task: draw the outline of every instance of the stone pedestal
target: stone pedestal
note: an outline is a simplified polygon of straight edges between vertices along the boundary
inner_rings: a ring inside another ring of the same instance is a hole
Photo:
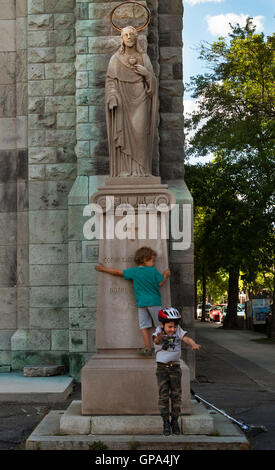
[[[82,415],[159,415],[158,402],[158,394],[157,381],[155,373],[156,365],[154,358],[147,358],[139,357],[135,354],[106,354],[102,353],[95,356],[86,364],[82,370]],[[190,379],[189,370],[185,363],[181,361],[182,375],[182,414],[190,414]]]
[[[173,195],[168,190],[166,185],[133,185],[134,178],[129,178],[128,184],[111,186],[107,185],[92,196],[92,201],[103,209],[103,237],[99,242],[99,263],[107,267],[121,270],[135,266],[134,257],[136,250],[143,246],[149,246],[157,252],[156,267],[160,272],[164,272],[168,267],[167,239],[161,239],[161,214],[154,209],[164,202],[168,205],[174,200]],[[138,325],[137,310],[132,281],[127,281],[123,278],[104,273],[99,273],[98,278],[97,305],[97,321],[96,344],[98,351],[112,351],[133,350],[143,347]],[[162,305],[171,305],[169,279],[161,289]],[[122,226],[129,231],[123,235]],[[156,238],[150,239],[150,226],[152,235]],[[114,205],[110,206],[106,198]],[[151,226],[149,217],[153,217]],[[107,212],[105,206],[109,206]],[[154,222],[156,230],[154,234]],[[121,235],[124,239],[118,239]],[[127,213],[129,218],[127,223]],[[109,228],[107,235],[107,225]]]
[[[82,414],[87,415],[150,415],[159,414],[157,383],[155,373],[156,366],[154,358],[145,358],[137,354],[137,349],[144,347],[138,325],[137,309],[132,282],[120,277],[100,272],[98,278],[96,344],[98,352],[82,369]],[[168,267],[167,241],[164,237],[165,222],[162,214],[156,210],[164,204],[168,207],[176,201],[166,185],[161,185],[157,177],[133,178],[125,178],[119,183],[120,178],[110,178],[105,186],[97,191],[92,197],[91,202],[102,208],[103,236],[99,241],[99,262],[105,266],[121,270],[135,266],[134,255],[137,249],[143,246],[150,246],[157,252],[156,267],[162,274]],[[182,382],[183,390],[183,413],[190,413],[190,398],[189,393],[190,379],[188,367],[182,362],[183,376]],[[162,306],[171,306],[170,286],[169,279],[161,289]],[[117,238],[119,230],[124,223],[128,234],[122,239]],[[155,238],[150,231],[150,223],[156,223]],[[113,207],[109,206],[105,197],[112,198]],[[107,235],[106,225],[110,229]],[[126,211],[129,217],[126,221]],[[143,238],[139,239],[142,231]]]

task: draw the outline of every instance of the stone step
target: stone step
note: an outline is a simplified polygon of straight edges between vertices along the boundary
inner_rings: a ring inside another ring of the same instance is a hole
[[[64,365],[38,365],[36,366],[25,366],[23,369],[23,375],[26,377],[47,377],[51,376],[64,375],[66,371],[66,369]]]
[[[81,413],[82,401],[73,401],[60,419],[60,433],[68,435],[73,435],[77,434],[86,435],[90,434],[97,435],[161,435],[163,423],[160,415],[122,416],[83,416]],[[209,435],[213,433],[214,429],[214,421],[213,417],[202,404],[192,400],[191,403],[191,415],[183,415],[178,419],[182,434],[194,434],[198,435],[202,434]]]
[[[49,412],[46,416],[28,438],[26,442],[26,450],[110,450],[170,450],[250,450],[250,446],[249,442],[243,433],[227,419],[219,414],[214,415],[214,431],[212,435],[184,435],[176,436],[150,435],[108,435],[100,436],[92,434],[84,435],[62,435],[60,432],[60,419],[64,413],[61,409]]]

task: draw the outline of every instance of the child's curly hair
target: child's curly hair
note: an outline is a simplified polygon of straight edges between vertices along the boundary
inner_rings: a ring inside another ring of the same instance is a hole
[[[154,250],[149,247],[142,247],[136,251],[134,260],[137,265],[141,265],[146,261],[150,260],[153,256],[157,256],[157,254]]]

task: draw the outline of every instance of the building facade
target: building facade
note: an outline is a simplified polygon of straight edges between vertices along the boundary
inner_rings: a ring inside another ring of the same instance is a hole
[[[82,213],[91,196],[104,181],[109,169],[104,103],[104,85],[106,69],[110,58],[120,43],[119,33],[112,28],[109,18],[110,11],[121,2],[94,0],[0,0],[0,364],[10,364],[13,370],[21,370],[25,364],[67,364],[71,374],[78,380],[81,368],[95,351],[96,305],[96,291],[97,279],[94,267],[97,261],[98,249],[97,241],[84,240],[83,225],[87,217]],[[146,0],[153,16],[148,31],[141,41],[146,44],[159,84],[159,143],[154,156],[153,174],[161,177],[176,194],[179,202],[193,203],[184,181],[182,44],[183,10],[182,0]],[[189,250],[171,253],[170,260],[172,272],[172,302],[182,308],[185,326],[193,332],[193,246]],[[193,354],[186,351],[186,362],[193,368]]]

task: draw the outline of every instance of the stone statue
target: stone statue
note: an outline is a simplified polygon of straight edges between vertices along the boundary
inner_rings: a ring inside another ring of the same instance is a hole
[[[107,72],[105,90],[106,115],[110,161],[110,177],[148,176],[152,174],[152,158],[157,112],[157,81],[148,55],[141,50],[138,41],[138,32],[134,27],[130,26],[121,29],[121,48],[111,57]]]

